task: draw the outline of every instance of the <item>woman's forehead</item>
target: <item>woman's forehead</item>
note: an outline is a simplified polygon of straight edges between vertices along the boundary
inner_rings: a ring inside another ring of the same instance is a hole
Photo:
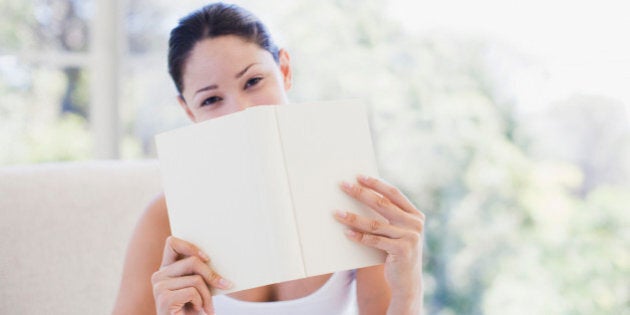
[[[235,79],[236,75],[246,67],[253,64],[260,66],[275,64],[273,57],[269,52],[261,48],[257,44],[245,40],[239,37],[231,35],[205,39],[198,42],[193,49],[188,59],[185,64],[183,75],[184,87],[195,88],[201,79],[213,81],[227,79]],[[214,85],[220,82],[213,82]]]
[[[210,68],[215,71],[237,69],[246,64],[250,64],[253,62],[265,63],[273,60],[271,54],[254,43],[246,41],[236,36],[229,35],[213,38],[205,39],[197,43],[193,49],[186,63],[185,69],[185,73],[192,73],[196,70],[206,71]]]
[[[233,35],[229,35],[204,39],[196,43],[191,52],[189,58],[189,62],[205,62],[210,61],[218,63],[222,63],[226,61],[235,61],[244,58],[259,58],[263,56],[266,51],[254,43]]]

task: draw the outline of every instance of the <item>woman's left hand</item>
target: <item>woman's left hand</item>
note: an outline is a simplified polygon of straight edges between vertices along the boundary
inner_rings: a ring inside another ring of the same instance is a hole
[[[398,310],[390,313],[400,314],[411,313],[418,314],[422,306],[422,252],[425,215],[420,211],[395,187],[379,179],[371,177],[359,176],[356,183],[349,183],[345,182],[341,184],[342,190],[360,202],[366,205],[384,217],[387,222],[377,220],[346,211],[337,211],[335,215],[338,221],[349,227],[345,234],[351,239],[359,243],[385,251],[387,255],[385,265],[385,278],[391,289],[392,295],[389,311],[393,311],[392,306]]]

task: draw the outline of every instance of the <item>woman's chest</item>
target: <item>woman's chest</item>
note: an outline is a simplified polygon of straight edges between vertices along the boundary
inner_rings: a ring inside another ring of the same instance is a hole
[[[227,295],[238,300],[252,302],[284,301],[298,299],[309,295],[313,293],[323,286],[330,278],[332,274],[323,275],[274,284],[233,293]]]

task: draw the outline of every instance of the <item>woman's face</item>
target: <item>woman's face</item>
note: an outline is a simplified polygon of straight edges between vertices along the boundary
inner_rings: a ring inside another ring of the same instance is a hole
[[[261,105],[283,104],[287,103],[286,91],[291,87],[291,72],[288,53],[280,49],[279,62],[277,64],[271,54],[254,43],[248,42],[237,36],[228,35],[203,40],[198,42],[194,47],[183,69],[183,90],[179,102],[193,122],[199,122],[239,111],[252,106]]]

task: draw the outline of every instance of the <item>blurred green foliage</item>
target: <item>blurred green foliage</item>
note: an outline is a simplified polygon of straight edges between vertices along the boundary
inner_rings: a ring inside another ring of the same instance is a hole
[[[292,55],[295,80],[290,96],[295,101],[360,98],[369,104],[381,175],[397,185],[427,214],[425,257],[425,309],[430,314],[630,314],[630,141],[630,132],[619,101],[596,95],[578,95],[553,103],[534,115],[522,115],[517,108],[529,106],[505,90],[494,70],[490,52],[517,63],[522,57],[489,40],[445,32],[420,35],[407,32],[385,14],[387,1],[311,1],[288,2],[241,2],[265,19]],[[89,158],[91,142],[85,113],[60,111],[68,82],[63,70],[30,65],[8,57],[0,57],[0,165]],[[127,20],[130,46],[122,104],[125,137],[123,151],[127,157],[153,156],[152,137],[157,131],[184,124],[184,115],[177,110],[172,86],[166,75],[164,46],[170,26],[163,23],[173,5],[167,1],[131,0]],[[0,8],[9,10],[11,18],[0,20],[0,42],[9,44],[1,52],[31,45],[27,35],[23,44],[15,34],[32,34],[37,24],[30,22],[32,6],[51,5],[44,0],[28,5],[18,1],[0,0]],[[87,84],[79,84],[74,97],[86,101]],[[150,62],[137,62],[137,56]],[[185,2],[193,8],[196,2]]]

